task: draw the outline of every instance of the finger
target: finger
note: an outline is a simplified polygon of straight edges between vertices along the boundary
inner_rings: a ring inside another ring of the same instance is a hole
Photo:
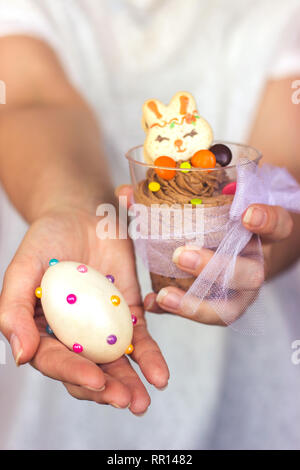
[[[144,318],[139,318],[138,322],[134,328],[134,336],[133,338],[134,350],[131,357],[139,366],[147,381],[159,389],[165,388],[167,386],[169,378],[169,370],[165,360],[157,343],[153,339],[148,332]]]
[[[263,241],[272,242],[279,241],[286,238],[291,234],[293,226],[293,222],[289,213],[281,207],[277,206],[272,206],[260,204],[256,204],[250,206],[244,214],[242,218],[245,228],[253,232],[262,236]]]
[[[82,356],[80,356],[71,351],[56,339],[50,336],[45,336],[40,338],[40,344],[36,354],[31,361],[31,365],[41,372],[44,375],[56,380],[82,386],[94,390],[101,390],[105,385],[105,377],[103,371],[95,364]]]
[[[129,208],[133,203],[133,189],[131,185],[128,185],[124,184],[119,186],[115,189],[115,195],[118,199],[121,195],[122,196],[127,198],[127,207]]]
[[[242,254],[247,254],[247,256],[238,256],[236,260],[233,276],[228,281],[228,288],[240,290],[238,289],[250,290],[259,288],[264,281],[265,276],[264,271],[264,265],[259,259],[256,252],[252,253],[245,249]],[[197,277],[202,271],[210,260],[215,256],[215,260],[216,264],[226,266],[230,261],[226,255],[196,246],[192,245],[186,245],[177,248],[174,252],[172,260],[180,269]]]
[[[157,296],[158,295],[153,292],[152,292],[148,294],[147,294],[144,299],[144,306],[145,310],[149,312],[162,313],[166,313],[159,305],[156,300]]]
[[[135,371],[130,364],[127,357],[124,356],[119,359],[109,364],[104,364],[101,366],[103,370],[117,381],[128,389],[129,393],[127,401],[124,403],[124,394],[116,393],[114,397],[110,395],[109,399],[118,407],[128,406],[130,401],[130,411],[135,414],[142,414],[146,412],[151,402],[150,397],[144,385]]]
[[[34,290],[39,284],[39,280],[41,276],[41,271],[38,267],[38,262],[36,268],[32,270],[32,260],[25,259],[21,261],[16,257],[9,266],[5,274],[0,302],[0,329],[10,343],[15,360],[18,365],[28,362],[34,356],[39,344],[40,336],[34,321],[34,309],[36,300],[34,294]]]
[[[63,383],[66,388],[71,395],[75,398],[82,400],[93,401],[99,404],[105,404],[110,405],[116,408],[120,408],[124,409],[129,407],[131,402],[131,393],[127,386],[123,384],[118,380],[108,374],[105,374],[106,382],[105,389],[104,391],[90,390],[84,387],[72,384],[67,383]]]
[[[231,294],[230,298],[218,302],[215,300],[205,300],[201,302],[195,297],[187,298],[183,299],[185,292],[173,286],[161,289],[157,296],[156,301],[160,308],[167,312],[205,324],[224,326],[230,324],[242,315],[248,307],[256,298],[258,293],[258,288],[251,291],[243,291],[243,293],[236,292]]]

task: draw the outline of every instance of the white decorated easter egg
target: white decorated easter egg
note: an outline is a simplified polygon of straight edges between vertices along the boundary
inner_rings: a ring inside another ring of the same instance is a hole
[[[132,316],[128,306],[122,295],[115,286],[113,276],[105,276],[89,266],[76,262],[51,260],[50,265],[42,279],[41,286],[36,291],[36,295],[40,297],[45,316],[51,330],[60,341],[70,349],[96,363],[106,363],[116,360],[124,354],[132,351],[133,322],[134,316]]]

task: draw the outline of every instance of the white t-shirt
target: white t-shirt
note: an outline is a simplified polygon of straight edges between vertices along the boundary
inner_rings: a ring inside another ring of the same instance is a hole
[[[188,0],[67,0],[0,0],[0,35],[26,34],[45,39],[57,53],[70,79],[95,110],[100,122],[115,184],[130,181],[124,154],[128,148],[142,142],[144,137],[140,124],[141,106],[145,99],[155,96],[166,103],[176,91],[183,89],[193,93],[198,103],[199,112],[211,123],[217,139],[245,142],[266,80],[300,73],[300,43],[299,39],[300,13],[298,0]],[[300,321],[296,306],[299,301],[299,274],[297,268],[264,288],[265,307],[269,315],[266,336],[259,338],[249,338],[218,327],[209,327],[171,316],[147,315],[150,331],[161,347],[170,366],[171,376],[168,389],[161,393],[149,386],[152,402],[147,414],[142,418],[133,417],[129,412],[75,400],[68,395],[62,385],[44,377],[28,365],[16,368],[7,347],[7,365],[0,365],[0,447],[6,449],[135,449],[250,448],[299,448],[297,427],[300,415],[298,392],[300,388],[299,370],[291,362],[291,342],[300,335]],[[0,250],[2,275],[26,228],[2,193],[0,207],[1,226]],[[151,289],[147,273],[140,267],[140,278],[144,294]]]

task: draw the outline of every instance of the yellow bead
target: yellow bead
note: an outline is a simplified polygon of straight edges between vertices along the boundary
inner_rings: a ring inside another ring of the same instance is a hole
[[[125,352],[125,354],[131,354],[133,352],[134,348],[132,344],[130,344],[127,348]]]
[[[186,169],[181,171],[185,173],[189,172],[189,170],[187,170],[191,168],[191,164],[188,162],[183,162],[180,164],[180,168],[184,168]]]
[[[120,303],[120,297],[116,295],[112,295],[111,298],[111,302],[112,302],[114,306],[118,306]]]
[[[159,183],[154,181],[155,182],[150,182],[148,186],[149,190],[153,192],[156,192],[160,190],[160,185]]]
[[[35,290],[35,295],[37,298],[41,298],[42,296],[42,289],[41,287],[37,287]]]

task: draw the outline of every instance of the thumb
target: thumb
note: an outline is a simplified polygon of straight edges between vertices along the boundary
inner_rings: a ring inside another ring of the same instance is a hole
[[[132,186],[127,184],[125,184],[118,186],[115,190],[115,195],[118,199],[120,196],[124,196],[127,197],[127,208],[129,208],[133,203],[133,188]]]
[[[291,215],[286,210],[279,206],[272,206],[261,204],[256,204],[250,206],[243,215],[243,223],[246,228],[254,233],[261,235],[263,240],[269,242],[274,242],[282,240],[286,238],[291,234],[293,227],[293,223]]]
[[[35,280],[31,273],[30,266],[33,260],[29,260],[29,264],[21,263],[14,259],[5,274],[1,296],[0,305],[0,330],[10,343],[13,355],[17,365],[25,363],[31,360],[39,346],[40,336],[34,320],[34,311],[36,300],[34,294],[35,289],[39,284],[39,280],[35,286]]]

